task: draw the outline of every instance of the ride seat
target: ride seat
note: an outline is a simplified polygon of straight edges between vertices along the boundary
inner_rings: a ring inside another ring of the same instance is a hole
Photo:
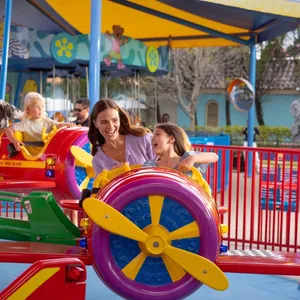
[[[41,151],[44,145],[44,143],[42,142],[34,141],[31,136],[26,134],[24,136],[23,132],[15,131],[14,134],[16,139],[24,143],[25,143],[25,145],[24,150],[26,154],[33,156],[37,156]]]

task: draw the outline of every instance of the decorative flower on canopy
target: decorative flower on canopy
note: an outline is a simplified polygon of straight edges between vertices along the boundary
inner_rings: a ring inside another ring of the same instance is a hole
[[[149,71],[153,73],[154,72],[158,69],[159,65],[159,54],[157,48],[153,46],[149,46],[147,49],[146,54],[146,63],[149,70]]]
[[[64,33],[60,33],[54,37],[51,43],[51,52],[54,59],[60,63],[67,64],[71,62],[75,59],[77,52],[77,43],[76,39],[72,36],[68,34]]]
[[[57,40],[55,43],[55,45],[58,49],[59,48],[57,52],[58,56],[61,56],[66,55],[66,57],[70,58],[72,55],[72,51],[74,48],[74,47],[73,43],[69,42],[66,37],[61,40]]]

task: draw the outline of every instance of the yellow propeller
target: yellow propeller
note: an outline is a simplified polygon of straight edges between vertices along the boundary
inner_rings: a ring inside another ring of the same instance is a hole
[[[87,175],[80,185],[79,188],[82,190],[88,187],[88,185],[90,181],[90,179],[95,177],[95,173],[92,164],[92,156],[84,150],[81,148],[77,146],[71,146],[70,150],[73,156],[76,160],[76,166],[85,168],[86,170]]]
[[[92,155],[91,155],[81,148],[77,146],[71,146],[71,148],[70,150],[73,156],[82,166],[87,167],[92,167]]]
[[[142,230],[118,211],[104,202],[94,198],[87,198],[83,203],[83,208],[90,218],[99,226],[112,233],[120,235],[142,243],[143,243],[146,251],[150,255],[166,257],[170,258],[192,276],[211,288],[218,290],[224,290],[228,288],[229,283],[227,278],[223,272],[211,261],[203,257],[187,251],[171,246],[162,235],[152,235],[148,234]]]

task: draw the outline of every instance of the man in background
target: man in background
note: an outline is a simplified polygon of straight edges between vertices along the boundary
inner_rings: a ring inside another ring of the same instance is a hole
[[[162,123],[168,123],[170,120],[170,115],[166,113],[165,112],[162,116]]]
[[[90,103],[89,99],[83,98],[81,98],[77,100],[75,104],[74,113],[76,117],[75,124],[87,127],[89,127],[89,117]]]

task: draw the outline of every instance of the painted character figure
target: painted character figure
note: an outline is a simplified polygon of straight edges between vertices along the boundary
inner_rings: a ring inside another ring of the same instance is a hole
[[[12,36],[9,40],[9,44],[8,57],[16,56],[17,57],[27,59],[25,58],[29,58],[29,50],[28,46],[26,46],[24,42],[17,39],[13,37]],[[0,64],[2,63],[3,43],[4,28],[4,24],[3,20],[0,20]],[[11,32],[12,35],[15,35],[13,34],[15,33]]]
[[[112,59],[113,59],[117,60],[118,64],[118,66],[117,64],[118,69],[123,69],[126,67],[125,66],[122,62],[121,50],[121,46],[127,43],[128,42],[128,38],[123,38],[124,29],[118,25],[113,25],[113,32],[111,35],[109,31],[106,32],[106,36],[112,43],[112,47],[110,51],[108,56],[104,58],[104,62],[108,67],[111,63]]]

